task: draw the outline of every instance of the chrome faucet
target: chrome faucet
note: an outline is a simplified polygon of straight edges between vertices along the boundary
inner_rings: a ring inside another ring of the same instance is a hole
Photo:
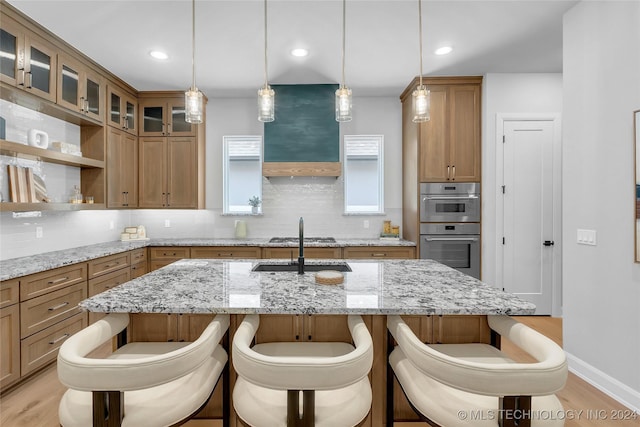
[[[299,245],[298,268],[298,274],[304,274],[304,244],[303,246],[304,238],[304,222],[302,217],[300,217],[299,222]]]

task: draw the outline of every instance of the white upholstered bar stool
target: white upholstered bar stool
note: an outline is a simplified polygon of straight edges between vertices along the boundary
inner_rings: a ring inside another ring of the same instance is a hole
[[[400,316],[388,316],[387,321],[388,330],[398,344],[389,356],[389,364],[410,403],[423,419],[434,426],[452,427],[456,426],[491,427],[515,425],[522,426],[563,426],[562,405],[554,393],[564,388],[568,373],[565,353],[555,342],[507,316],[487,316],[491,330],[510,340],[537,360],[533,363],[516,363],[498,349],[488,344],[425,344],[418,339]],[[392,417],[393,411],[391,396],[388,418]]]
[[[197,413],[208,401],[227,362],[227,353],[219,343],[229,327],[229,315],[216,315],[195,342],[135,342],[124,345],[104,359],[87,358],[86,355],[124,330],[129,322],[129,314],[110,314],[72,336],[60,348],[57,365],[59,380],[69,388],[62,398],[59,407],[60,426],[67,427],[107,426],[155,427],[180,425]]]
[[[233,405],[237,414],[244,423],[253,427],[304,426],[327,426],[334,427],[359,425],[367,415],[371,407],[372,393],[368,376],[373,360],[373,347],[371,335],[361,317],[356,315],[348,316],[348,325],[354,344],[338,342],[280,342],[251,345],[259,326],[259,315],[247,315],[235,333],[232,345],[232,361],[238,376],[233,391]]]

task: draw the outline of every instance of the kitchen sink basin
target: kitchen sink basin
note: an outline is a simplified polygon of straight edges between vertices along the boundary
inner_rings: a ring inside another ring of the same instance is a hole
[[[251,271],[264,272],[298,272],[298,264],[276,264],[258,263]],[[305,264],[304,267],[305,272],[315,272],[325,270],[331,270],[343,272],[348,272],[352,271],[347,263],[335,263],[333,264]]]
[[[308,238],[304,238],[302,243],[336,243],[335,238],[331,237],[312,237]],[[274,237],[269,240],[269,243],[298,243],[300,238],[295,237]]]

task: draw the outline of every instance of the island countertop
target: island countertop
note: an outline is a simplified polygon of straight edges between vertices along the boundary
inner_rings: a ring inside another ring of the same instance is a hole
[[[298,314],[387,314],[446,315],[456,314],[475,315],[501,314],[512,315],[529,315],[534,313],[535,305],[432,260],[310,260],[305,264],[348,263],[353,271],[344,273],[344,283],[337,285],[315,284],[315,273],[311,272],[299,275],[295,272],[253,272],[252,268],[258,263],[287,264],[287,260],[238,260],[184,259],[85,300],[79,306],[91,312],[163,313]]]

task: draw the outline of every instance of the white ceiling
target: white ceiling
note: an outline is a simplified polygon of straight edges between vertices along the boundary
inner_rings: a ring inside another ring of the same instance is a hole
[[[48,0],[9,0],[9,2],[134,87],[139,90],[184,90],[191,84],[191,2],[187,0],[83,0],[68,1]],[[431,1],[423,0],[424,75],[481,75],[491,72],[562,72],[562,14],[578,2],[574,0]],[[346,84],[353,89],[355,95],[398,95],[419,72],[418,0],[348,0],[346,30]],[[217,96],[252,96],[264,81],[263,1],[258,0],[196,0],[196,84],[209,98]],[[339,83],[341,78],[341,54],[342,2],[334,0],[269,0],[268,8],[269,83],[274,84]],[[147,53],[154,49],[163,49],[171,57],[165,61],[154,60]],[[294,58],[289,54],[290,48],[307,47],[311,53],[305,58]],[[454,52],[445,56],[434,56],[434,50],[443,45],[453,45]]]

